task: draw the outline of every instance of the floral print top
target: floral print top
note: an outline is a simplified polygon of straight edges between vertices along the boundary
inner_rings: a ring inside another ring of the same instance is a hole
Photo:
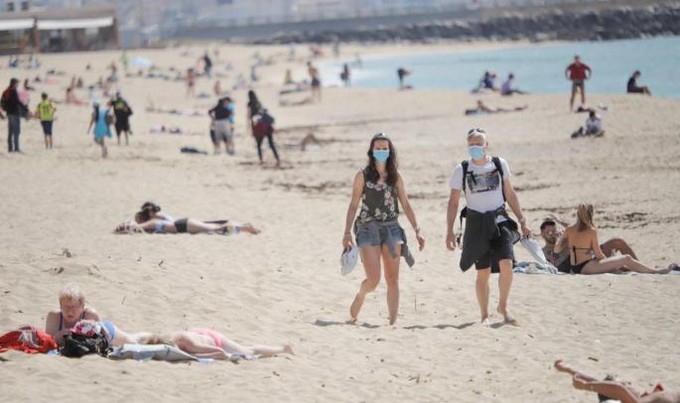
[[[364,172],[364,187],[361,202],[361,206],[358,221],[361,223],[366,223],[372,221],[383,221],[381,222],[396,220],[399,214],[399,210],[397,192],[396,186],[391,186],[386,183],[369,182],[367,178],[366,172]]]

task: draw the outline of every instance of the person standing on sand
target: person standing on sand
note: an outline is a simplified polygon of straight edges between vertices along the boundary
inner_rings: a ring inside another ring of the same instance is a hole
[[[1,108],[6,112],[8,123],[8,152],[20,152],[19,144],[20,128],[20,121],[26,107],[20,100],[17,88],[19,80],[15,78],[12,78],[8,87],[2,94],[0,102]]]
[[[191,97],[191,98],[195,97],[195,86],[196,74],[193,68],[189,68],[186,73],[185,80],[187,88],[186,96],[187,98]]]
[[[519,325],[517,320],[511,316],[507,308],[512,281],[513,253],[513,234],[517,225],[509,217],[505,207],[506,200],[520,223],[522,234],[527,237],[531,235],[531,231],[528,227],[517,196],[510,182],[511,172],[505,159],[487,156],[488,144],[485,131],[476,127],[467,133],[468,152],[471,158],[457,165],[450,181],[451,189],[447,212],[447,228],[446,247],[453,252],[456,247],[455,221],[458,211],[460,194],[464,191],[466,199],[466,225],[460,263],[461,270],[466,271],[474,264],[477,272],[476,292],[481,314],[481,324],[489,326],[489,279],[492,266],[500,266],[499,286],[500,294],[497,312],[503,316],[505,324]]]
[[[592,72],[589,66],[581,62],[579,55],[574,55],[574,62],[566,67],[565,74],[566,78],[572,82],[572,87],[570,101],[570,111],[572,111],[575,98],[576,92],[580,90],[581,102],[582,107],[585,107],[585,80],[591,78]]]
[[[307,61],[308,73],[311,81],[311,85],[312,99],[315,100],[321,101],[321,84],[319,72],[318,68],[314,65],[313,65],[311,61]]]
[[[115,116],[115,130],[116,132],[118,145],[120,145],[121,138],[121,134],[125,134],[125,144],[129,146],[129,135],[132,134],[130,126],[129,118],[133,115],[133,111],[127,102],[122,96],[120,92],[116,92],[112,105],[113,112]]]
[[[102,157],[105,158],[108,156],[108,151],[105,142],[105,137],[113,137],[110,129],[111,117],[108,113],[108,109],[101,107],[101,106],[99,101],[94,101],[93,106],[93,110],[88,128],[89,133],[94,125],[93,135],[94,133],[94,141],[102,148]]]
[[[36,109],[35,115],[40,121],[43,131],[46,149],[52,149],[53,147],[52,131],[53,127],[54,115],[56,108],[53,102],[48,99],[48,95],[46,93],[42,93],[41,97],[42,99]]]
[[[399,202],[415,232],[420,251],[425,247],[425,241],[405,189],[405,183],[399,171],[396,150],[388,136],[381,132],[372,138],[368,151],[368,165],[355,175],[350,203],[347,210],[345,227],[342,243],[344,249],[348,251],[353,245],[351,227],[354,231],[366,275],[350,307],[350,323],[356,322],[366,295],[375,290],[380,281],[381,269],[381,257],[384,270],[384,275],[387,287],[387,301],[390,325],[394,324],[398,318],[399,298],[399,272],[400,256],[404,257],[411,267],[414,263],[408,247],[405,232],[398,222]],[[360,207],[359,216],[355,218],[355,214]]]

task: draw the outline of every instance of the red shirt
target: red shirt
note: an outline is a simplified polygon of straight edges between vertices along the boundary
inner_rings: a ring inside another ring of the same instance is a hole
[[[569,74],[569,80],[584,80],[587,78],[586,71],[590,72],[591,71],[590,67],[583,63],[580,63],[578,66],[575,62],[566,67]]]

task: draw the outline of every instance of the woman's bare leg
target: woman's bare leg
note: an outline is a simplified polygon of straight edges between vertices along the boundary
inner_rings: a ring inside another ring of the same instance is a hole
[[[583,267],[582,274],[601,274],[614,272],[624,267],[634,272],[650,274],[665,274],[669,272],[669,268],[661,269],[654,269],[644,265],[635,259],[628,255],[621,255],[603,259],[599,261],[591,261]]]
[[[366,278],[362,281],[359,292],[356,295],[350,307],[350,322],[354,323],[357,319],[366,295],[367,294],[375,290],[380,280],[380,246],[362,246],[360,250],[361,259],[365,270]]]
[[[566,364],[561,359],[555,361],[554,366],[557,371],[566,373],[572,376],[579,374],[583,379],[591,382],[593,381],[597,381],[597,379],[591,376],[577,371],[572,368]]]
[[[264,357],[270,357],[274,355],[284,353],[294,355],[291,345],[275,346],[258,345],[252,346],[243,346],[228,338],[221,334],[222,349],[230,354],[257,355]]]
[[[384,276],[387,288],[387,301],[389,316],[389,322],[391,326],[396,322],[398,314],[399,304],[399,267],[400,261],[401,245],[395,245],[396,257],[392,258],[388,246],[383,244],[381,253],[384,266]]]

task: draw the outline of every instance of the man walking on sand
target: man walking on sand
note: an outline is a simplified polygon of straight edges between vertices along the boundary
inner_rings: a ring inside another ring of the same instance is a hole
[[[565,71],[565,75],[567,79],[572,81],[572,86],[570,102],[570,111],[572,111],[577,90],[580,90],[581,104],[585,108],[585,81],[591,77],[592,73],[590,67],[580,61],[580,57],[576,54],[574,57],[574,62],[568,66]]]
[[[513,238],[516,234],[517,224],[511,220],[505,208],[506,200],[520,223],[522,234],[528,237],[531,233],[527,225],[516,194],[510,182],[511,173],[507,163],[503,158],[487,156],[488,144],[485,131],[477,128],[469,131],[467,135],[468,152],[471,158],[457,165],[450,181],[451,189],[447,212],[447,231],[446,246],[452,252],[456,247],[456,236],[454,229],[461,191],[465,193],[466,201],[466,225],[463,241],[460,267],[464,272],[474,264],[477,272],[476,292],[481,314],[481,324],[489,326],[489,280],[492,266],[500,267],[499,289],[500,294],[497,312],[502,315],[505,323],[518,325],[518,321],[509,314],[507,303],[512,282]]]

